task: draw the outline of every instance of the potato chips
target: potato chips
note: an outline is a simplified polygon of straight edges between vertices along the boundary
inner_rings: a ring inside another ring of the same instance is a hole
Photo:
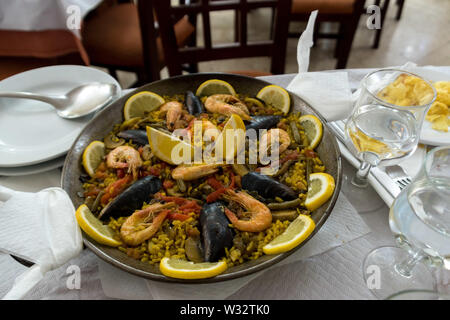
[[[379,92],[378,97],[383,99],[385,101],[400,106],[417,106],[429,103],[433,97],[433,92],[425,81],[417,77],[404,74],[400,74],[395,81]],[[437,92],[437,96],[435,101],[430,108],[426,116],[426,120],[431,121],[433,130],[448,132],[448,127],[450,124],[450,81],[440,81],[434,83]]]

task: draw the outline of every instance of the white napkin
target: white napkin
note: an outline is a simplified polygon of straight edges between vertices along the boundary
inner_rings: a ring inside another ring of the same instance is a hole
[[[310,50],[313,44],[313,37],[314,25],[317,14],[317,10],[311,13],[308,23],[299,40],[297,48],[297,58],[299,70],[296,76],[288,86],[287,89],[296,94],[313,107],[323,116],[329,121],[332,121],[347,118],[352,108],[352,95],[348,79],[348,72],[307,72],[309,64]]]
[[[186,299],[202,300],[209,299],[225,299],[245,286],[254,279],[261,277],[266,271],[283,265],[287,265],[330,250],[367,234],[370,230],[343,194],[341,193],[331,214],[317,234],[301,248],[284,260],[270,268],[245,277],[227,281],[209,284],[177,284],[146,280],[137,277],[101,261],[99,265],[100,278],[105,295],[112,298],[125,299],[175,299],[179,300]]]
[[[0,186],[0,251],[11,254],[35,263],[36,264],[17,277],[12,289],[2,299],[20,299],[42,279],[45,273],[62,265],[82,251],[82,236],[75,218],[75,211],[72,203],[66,192],[60,188],[48,188],[37,193],[19,192]]]

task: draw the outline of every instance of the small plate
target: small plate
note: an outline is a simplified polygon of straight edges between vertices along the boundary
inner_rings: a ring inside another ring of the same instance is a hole
[[[87,123],[92,119],[93,115],[73,120],[64,119],[58,116],[52,106],[39,101],[23,99],[0,98],[0,167],[21,167],[33,165],[53,159],[67,153],[75,139]],[[0,91],[26,91],[44,94],[62,94],[82,84],[93,82],[113,83],[119,88],[117,96],[120,96],[120,86],[116,80],[106,73],[97,69],[82,66],[68,65],[61,65],[34,69],[10,77],[0,82]]]
[[[0,167],[0,176],[22,176],[26,175],[35,174],[48,171],[58,168],[63,167],[66,155],[61,156],[38,164],[26,166],[18,167]]]
[[[439,131],[432,129],[432,125],[430,121],[424,120],[421,132],[420,138],[420,142],[424,144],[435,146],[442,146],[450,144],[450,132],[445,132]],[[450,73],[445,73],[435,67],[429,66],[424,67],[414,66],[406,70],[412,72],[432,82],[441,81],[450,81]]]

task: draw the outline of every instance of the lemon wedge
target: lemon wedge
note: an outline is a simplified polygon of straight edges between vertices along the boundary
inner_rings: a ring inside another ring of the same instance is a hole
[[[286,114],[289,112],[291,103],[290,96],[288,92],[283,88],[279,86],[275,85],[268,85],[260,90],[255,97],[274,107]]]
[[[323,126],[321,122],[316,116],[312,115],[304,115],[299,118],[299,121],[304,130],[309,142],[312,149],[316,148],[320,142],[323,134]]]
[[[122,243],[114,238],[115,233],[109,226],[105,225],[98,219],[94,216],[86,204],[82,204],[76,211],[75,215],[78,223],[80,227],[86,234],[99,243],[101,244],[116,247]]]
[[[89,176],[93,177],[98,166],[103,160],[106,152],[104,143],[100,141],[92,141],[86,148],[83,153],[82,158],[82,163],[85,170]]]
[[[216,141],[216,150],[222,150],[220,154],[216,154],[216,159],[226,161],[231,161],[236,155],[238,151],[242,150],[245,144],[245,125],[241,117],[233,113],[225,124],[221,133],[218,137]]]
[[[320,207],[323,204],[331,197],[334,191],[335,187],[335,183],[334,178],[330,175],[326,173],[314,173],[310,174],[307,196],[305,201],[305,205],[308,210],[313,211]]]
[[[148,91],[142,91],[133,95],[126,101],[123,112],[124,112],[124,119],[128,120],[135,117],[144,117],[146,113],[150,112],[157,109],[159,107],[165,102],[164,98],[155,93]]]
[[[304,215],[300,214],[295,220],[291,222],[287,229],[280,235],[278,236],[269,243],[263,247],[263,252],[268,255],[277,254],[288,251],[294,248],[304,241],[312,232],[315,228],[315,223],[308,215]]]
[[[160,269],[161,273],[165,275],[173,278],[184,279],[200,279],[213,277],[224,272],[227,268],[227,264],[223,261],[211,263],[210,262],[198,263],[194,263],[186,260],[164,257],[160,263]]]
[[[232,86],[227,82],[222,80],[216,79],[212,79],[204,82],[199,86],[196,92],[196,96],[202,97],[203,96],[208,96],[216,94],[225,94],[236,95],[236,92]]]
[[[148,126],[147,127],[147,134],[150,146],[152,151],[155,156],[164,161],[170,164],[175,165],[183,163],[190,163],[194,155],[194,148],[191,144],[184,141],[176,137]]]

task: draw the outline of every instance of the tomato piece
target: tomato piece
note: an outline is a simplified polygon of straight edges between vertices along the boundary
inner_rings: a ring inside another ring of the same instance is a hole
[[[316,155],[316,153],[312,150],[307,149],[305,152],[306,157],[310,158],[314,158]]]
[[[165,189],[169,189],[173,187],[174,186],[174,182],[171,180],[166,179],[165,181],[164,179],[163,186]]]
[[[117,177],[120,179],[124,177],[125,175],[125,170],[123,169],[117,169]]]
[[[235,176],[233,172],[231,170],[230,172],[230,179],[231,181],[229,187],[230,189],[234,189],[235,187]]]
[[[151,175],[155,176],[159,176],[161,172],[160,169],[154,167],[150,167],[149,169],[148,167],[148,173]]]
[[[107,204],[109,200],[115,197],[123,191],[128,185],[132,180],[132,176],[130,175],[126,175],[125,177],[116,181],[112,183],[106,188],[105,193],[102,197],[101,199],[101,203],[103,204]]]
[[[222,187],[223,188],[218,189],[215,191],[211,193],[207,196],[206,201],[209,203],[216,201],[227,189]]]
[[[178,220],[183,221],[187,220],[190,216],[186,214],[176,213],[173,212],[168,214],[168,218],[171,220]]]
[[[212,176],[207,179],[207,183],[213,188],[217,190],[218,189],[224,188],[223,185],[214,177]]]
[[[199,213],[201,209],[201,207],[196,203],[197,202],[193,200],[189,201],[189,199],[187,202],[179,207],[179,209],[185,212],[192,212]]]
[[[183,198],[174,196],[166,196],[160,195],[159,198],[167,202],[174,202],[178,205],[184,205],[187,200]],[[156,198],[156,195],[155,196]]]

